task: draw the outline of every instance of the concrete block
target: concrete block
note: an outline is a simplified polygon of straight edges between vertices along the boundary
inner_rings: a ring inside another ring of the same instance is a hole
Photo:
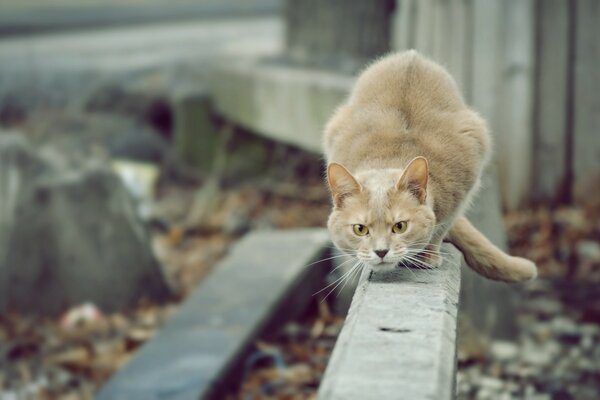
[[[221,150],[219,146],[223,141],[219,141],[219,133],[212,116],[212,104],[207,92],[198,90],[177,93],[172,100],[172,107],[174,114],[174,137],[177,160],[186,166],[199,168],[200,172],[210,172],[214,166],[215,156]]]
[[[274,64],[244,61],[233,63],[216,65],[210,81],[210,90],[214,99],[216,111],[236,123],[270,139],[293,145],[317,153],[321,152],[322,135],[323,127],[333,112],[345,99],[353,83],[354,78],[329,72],[292,67]]]
[[[340,399],[383,400],[387,399],[436,400],[453,399],[455,392],[457,316],[460,284],[460,253],[450,245],[444,244],[444,251],[449,254],[440,268],[427,270],[414,268],[399,268],[390,272],[370,272],[367,268],[362,274],[343,328],[335,347],[319,391],[319,399],[325,400]]]
[[[310,263],[325,257],[329,243],[326,231],[321,229],[302,229],[289,231],[258,231],[247,236],[237,244],[230,255],[217,266],[212,274],[202,282],[155,338],[143,347],[136,355],[99,393],[98,400],[211,399],[222,399],[240,373],[239,360],[244,358],[251,343],[262,333],[298,316],[322,284],[324,276],[329,270],[327,261],[307,267]]]

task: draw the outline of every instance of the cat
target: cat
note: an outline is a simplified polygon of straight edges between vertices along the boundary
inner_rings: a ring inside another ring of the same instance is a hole
[[[348,99],[338,108],[325,126],[324,147],[327,164],[326,178],[332,196],[333,208],[327,223],[332,240],[338,248],[352,255],[375,270],[389,270],[407,262],[434,267],[441,265],[440,245],[444,239],[452,242],[463,254],[468,265],[479,274],[491,279],[509,282],[527,281],[536,277],[538,270],[532,261],[506,254],[484,237],[463,215],[479,184],[482,171],[490,157],[492,142],[485,123],[478,114],[466,106],[452,77],[438,64],[412,50],[388,55],[376,61],[360,74]]]

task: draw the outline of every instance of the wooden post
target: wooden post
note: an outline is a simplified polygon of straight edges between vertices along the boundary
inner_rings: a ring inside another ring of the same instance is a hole
[[[574,101],[573,160],[575,182],[580,181],[593,172],[600,172],[600,35],[600,3],[596,0],[576,0],[576,41],[574,75]]]
[[[549,200],[557,197],[564,197],[564,185],[568,167],[567,162],[568,139],[567,134],[567,96],[569,52],[569,2],[562,0],[545,0],[538,1],[536,39],[537,50],[536,57],[536,79],[534,137],[533,166],[535,175],[533,177],[533,198],[541,200]]]

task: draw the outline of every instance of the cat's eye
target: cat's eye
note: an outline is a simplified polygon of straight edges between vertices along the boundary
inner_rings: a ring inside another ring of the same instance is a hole
[[[353,232],[358,236],[364,236],[368,234],[369,232],[368,227],[364,226],[366,225],[358,224],[354,224],[353,227]]]
[[[392,227],[392,232],[397,234],[404,233],[406,230],[408,226],[408,222],[406,221],[401,221],[397,223]]]

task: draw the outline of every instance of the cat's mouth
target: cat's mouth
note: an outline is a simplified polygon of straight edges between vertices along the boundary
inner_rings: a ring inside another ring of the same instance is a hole
[[[367,259],[362,261],[369,265],[373,267],[379,268],[394,267],[403,262],[408,255],[408,251],[404,250],[406,251],[401,251],[391,252],[383,257],[371,257]]]
[[[375,271],[390,271],[396,269],[399,264],[399,262],[379,260],[375,262],[371,262],[367,263],[370,268]]]

